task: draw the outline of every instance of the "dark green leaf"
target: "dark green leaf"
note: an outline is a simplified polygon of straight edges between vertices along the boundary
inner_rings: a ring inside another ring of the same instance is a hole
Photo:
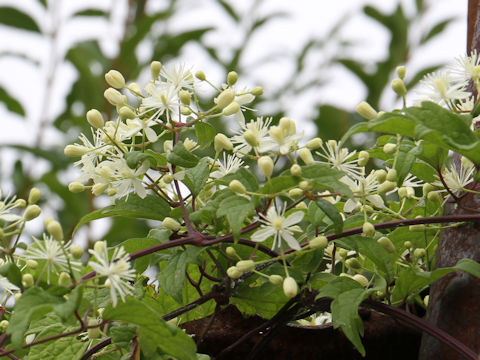
[[[22,287],[22,274],[21,272],[15,264],[16,263],[8,262],[1,266],[0,267],[0,275],[1,275],[7,278],[9,282],[17,286],[18,287]]]
[[[0,7],[0,24],[14,27],[19,29],[41,33],[41,31],[35,20],[29,15],[17,9],[10,7]]]
[[[173,164],[187,168],[191,168],[196,166],[199,160],[198,157],[189,151],[184,147],[183,143],[179,142],[174,147],[172,151],[168,157],[168,161]]]
[[[146,161],[149,161],[151,167],[155,167],[157,166],[157,162],[155,157],[150,153],[139,151],[132,151],[125,154],[125,160],[127,161],[127,165],[132,169],[136,169],[139,163],[142,163]]]
[[[136,327],[129,325],[121,325],[117,326],[111,327],[110,331],[110,335],[112,339],[112,343],[120,347],[124,348],[128,348],[131,341],[136,334]]]
[[[291,176],[278,176],[271,179],[265,183],[264,187],[260,188],[260,192],[264,194],[276,194],[290,189],[294,187],[299,183],[298,178]]]
[[[204,148],[212,143],[216,134],[215,128],[209,124],[202,122],[197,122],[194,127],[195,128],[195,132],[198,145],[202,148]]]
[[[260,286],[252,287],[246,286],[239,289],[232,300],[234,302],[241,312],[252,315],[259,313],[258,314],[267,319],[273,317],[288,300],[283,293],[282,288],[267,282]]]
[[[373,239],[369,238],[363,238],[356,242],[360,253],[364,255],[374,263],[383,274],[384,272],[387,283],[393,282],[394,272],[392,260],[389,254],[378,242]]]
[[[209,166],[207,158],[202,158],[195,167],[187,169],[185,174],[186,178],[184,181],[185,185],[187,185],[191,191],[194,196],[198,195],[203,188],[209,176]]]
[[[109,17],[109,13],[102,10],[96,9],[85,9],[87,10],[82,10],[77,12],[72,15],[72,17],[83,16],[91,17],[92,15],[93,17],[98,16],[107,18]]]
[[[221,202],[217,211],[217,216],[226,216],[228,222],[235,239],[237,239],[240,235],[241,229],[245,218],[250,212],[254,211],[254,207],[251,201],[241,196],[234,195],[225,199]]]
[[[342,232],[343,228],[343,220],[337,208],[327,200],[321,198],[317,198],[319,199],[316,199],[316,204],[325,214],[332,222],[336,233],[338,234]]]
[[[129,239],[122,243],[123,248],[124,247],[125,251],[131,254],[132,253],[157,245],[162,242],[157,239],[148,237],[146,238],[135,238]],[[136,272],[140,274],[144,272],[147,268],[149,264],[152,254],[135,259],[135,266]]]
[[[94,220],[106,217],[119,216],[157,220],[162,220],[170,214],[170,206],[164,199],[157,196],[149,195],[142,199],[137,194],[129,194],[128,197],[121,198],[116,200],[115,204],[95,211],[83,217],[75,227],[74,232],[81,226],[86,223]]]
[[[302,176],[306,179],[313,181],[314,185],[317,190],[322,190],[324,189],[332,191],[338,191],[342,193],[347,196],[352,196],[351,190],[348,186],[338,180],[346,175],[341,171],[324,164],[314,164],[316,165],[302,166]]]
[[[449,24],[456,20],[455,18],[448,18],[435,24],[427,33],[423,35],[420,41],[422,44],[427,42],[443,32]]]
[[[335,298],[339,296],[339,294],[349,291],[353,289],[358,289],[363,290],[363,287],[356,281],[348,277],[336,277],[334,278],[328,277],[332,279],[324,287],[320,288],[319,292],[316,297],[316,299],[323,297]]]
[[[402,141],[399,149],[397,154],[397,158],[395,164],[395,169],[397,172],[397,185],[402,186],[404,180],[409,173],[415,161],[417,156],[423,153],[423,144],[421,143],[416,146],[411,142],[407,141]]]
[[[25,111],[21,103],[11,96],[9,94],[3,87],[0,87],[0,102],[3,102],[9,111],[13,112],[23,117],[25,116]]]
[[[242,166],[238,171],[233,174],[229,174],[223,177],[221,180],[228,184],[235,179],[241,182],[245,187],[247,191],[254,192],[258,191],[258,181],[256,176],[252,172]]]

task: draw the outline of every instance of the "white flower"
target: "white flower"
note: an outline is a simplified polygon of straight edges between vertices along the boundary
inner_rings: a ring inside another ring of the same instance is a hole
[[[131,136],[136,136],[138,133],[142,132],[147,139],[149,141],[153,143],[157,141],[158,137],[156,133],[151,127],[158,124],[154,120],[148,119],[142,119],[137,118],[127,120],[127,125],[130,129]]]
[[[143,99],[140,108],[141,116],[153,111],[153,114],[150,115],[149,120],[157,120],[165,113],[168,121],[171,115],[180,104],[177,98],[177,88],[173,85],[166,83],[161,83],[157,86],[150,83],[145,89],[148,95],[148,96]]]
[[[0,220],[4,221],[5,222],[11,222],[19,220],[23,217],[20,216],[15,214],[13,214],[9,211],[18,206],[15,203],[16,198],[17,197],[13,196],[9,199],[9,198],[8,194],[4,199],[3,201],[0,201]],[[2,197],[2,193],[0,189],[0,198]]]
[[[232,143],[236,145],[234,149],[235,153],[241,156],[250,152],[254,148],[256,152],[263,153],[271,146],[271,140],[268,134],[269,128],[272,118],[267,118],[259,117],[255,120],[251,120],[248,124],[240,123],[241,130],[236,133],[236,135],[231,138]],[[245,139],[246,135],[250,142]]]
[[[285,218],[284,216],[285,208],[279,213],[274,205],[268,209],[266,216],[261,215],[261,219],[258,220],[262,223],[261,229],[257,230],[251,237],[251,240],[257,242],[261,242],[274,235],[274,240],[272,249],[277,246],[281,247],[281,239],[285,240],[290,247],[296,250],[300,250],[301,248],[298,242],[292,234],[295,232],[300,232],[301,230],[296,224],[302,220],[305,212],[299,211],[294,212]]]
[[[126,195],[132,190],[141,198],[145,198],[147,194],[142,182],[143,177],[151,165],[148,160],[143,162],[141,166],[135,170],[130,168],[127,164],[126,160],[122,158],[111,161],[105,161],[101,163],[102,167],[106,167],[102,172],[110,173],[111,178],[115,179],[111,183],[112,186],[116,188],[119,197]],[[99,183],[106,183],[102,178]],[[108,169],[110,171],[104,171]]]
[[[375,175],[374,176],[375,171],[371,171],[369,175],[365,177],[361,176],[357,177],[355,181],[346,176],[340,179],[340,181],[346,184],[352,191],[357,197],[350,198],[345,202],[344,207],[344,211],[349,213],[355,210],[356,207],[361,204],[360,199],[364,197],[366,201],[367,201],[373,205],[377,208],[383,208],[384,204],[383,199],[376,192],[378,188],[379,184],[377,179]]]
[[[423,85],[424,89],[420,91],[426,99],[439,104],[450,104],[452,101],[466,99],[471,95],[465,91],[467,83],[464,81],[455,81],[455,78],[449,72],[435,72],[425,76],[425,78],[421,81],[421,85]]]
[[[161,76],[177,90],[184,89],[193,89],[194,78],[190,70],[185,68],[185,64],[181,64],[179,65],[171,65],[162,67]]]
[[[129,255],[124,250],[123,246],[116,247],[110,261],[105,242],[97,242],[95,245],[94,250],[89,250],[89,253],[99,262],[91,261],[90,259],[89,264],[98,275],[107,277],[106,285],[110,287],[110,294],[112,301],[114,307],[117,303],[117,294],[119,295],[122,301],[124,301],[126,296],[132,294],[133,290],[133,286],[129,284],[129,281],[133,281],[135,278],[135,270],[130,268]]]
[[[52,271],[58,274],[62,271],[68,272],[69,270],[68,262],[70,260],[70,264],[73,270],[78,271],[80,264],[79,262],[68,258],[66,254],[69,254],[69,250],[71,243],[69,242],[63,246],[63,251],[61,244],[50,236],[43,234],[43,242],[34,237],[33,238],[34,243],[29,246],[25,253],[19,255],[19,257],[28,260],[44,260],[47,274],[47,282],[50,283],[50,274]]]
[[[223,177],[228,174],[237,172],[243,164],[243,160],[242,160],[234,155],[230,155],[226,156],[224,151],[223,156],[223,163],[217,159],[216,164],[218,167],[218,169],[211,173],[210,176],[211,178],[218,179]],[[248,169],[248,166],[244,167]]]
[[[457,194],[465,189],[465,186],[473,181],[473,174],[476,168],[472,165],[466,164],[468,165],[463,164],[458,167],[453,163],[443,169],[442,174],[444,180],[449,189],[455,194]],[[444,187],[440,180],[437,180],[432,184],[439,187]]]
[[[349,152],[348,148],[340,148],[336,140],[329,140],[321,145],[321,150],[324,152],[316,152],[316,154],[326,160],[318,162],[326,164],[333,166],[332,167],[342,171],[347,175],[354,178],[363,176],[363,168],[359,166],[356,159],[351,159],[356,155],[356,151]]]
[[[20,290],[17,286],[11,283],[10,282],[8,279],[2,276],[0,276],[0,288],[5,290],[6,291],[11,294]]]
[[[456,81],[467,81],[471,80],[478,81],[480,74],[480,68],[479,70],[480,62],[480,58],[476,49],[474,49],[470,56],[461,56],[456,58],[456,65],[449,67],[450,72],[451,70],[452,78]]]

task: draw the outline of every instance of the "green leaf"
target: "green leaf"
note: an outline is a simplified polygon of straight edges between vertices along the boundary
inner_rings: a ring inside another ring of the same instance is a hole
[[[206,147],[212,143],[216,134],[216,131],[214,127],[209,124],[202,122],[197,122],[194,127],[195,128],[195,132],[198,145],[202,148]]]
[[[329,277],[325,280],[332,279],[328,283],[321,288],[320,289],[315,299],[317,300],[322,297],[336,298],[342,293],[349,291],[353,289],[359,289],[363,290],[363,287],[356,281],[348,277],[342,277],[336,276],[333,278]]]
[[[331,310],[334,328],[340,327],[345,335],[352,343],[360,353],[363,356],[365,356],[365,349],[361,341],[360,335],[363,335],[363,324],[358,312],[358,307],[363,300],[368,296],[368,292],[363,289],[352,289],[338,295],[331,304]]]
[[[393,282],[394,272],[392,260],[389,254],[378,242],[373,239],[369,238],[362,238],[355,242],[358,247],[360,253],[364,255],[369,259],[377,266],[380,271],[384,273],[388,283]]]
[[[161,314],[156,309],[153,299],[145,298],[141,301],[131,297],[127,297],[125,302],[120,303],[114,308],[108,305],[103,314],[103,318],[106,320],[124,321],[139,326],[138,332],[143,351],[147,358],[152,358],[158,348],[163,352],[180,360],[196,360],[196,346],[192,339],[180,329],[164,321]]]
[[[325,216],[325,212],[322,211],[315,202],[311,201],[309,204],[308,209],[308,217],[311,224],[315,226],[319,226],[323,223],[322,219],[323,220]]]
[[[148,237],[146,238],[133,238],[127,240],[121,244],[124,247],[125,251],[131,254],[132,253],[157,245],[162,242],[157,239]],[[150,254],[145,256],[135,259],[135,267],[136,271],[140,274],[144,272],[147,268],[150,262],[152,254]]]
[[[246,190],[252,192],[256,192],[259,188],[257,177],[250,171],[243,167],[239,169],[239,170],[232,174],[228,174],[221,179],[223,181],[227,184],[231,182],[231,181],[235,179],[241,182],[245,186]]]
[[[92,212],[82,217],[74,229],[74,233],[84,224],[94,220],[106,217],[121,216],[125,217],[151,219],[154,220],[162,220],[170,214],[170,205],[162,198],[157,196],[149,195],[142,199],[137,194],[129,194],[128,197],[121,198],[116,200],[115,204]]]
[[[423,44],[440,34],[446,29],[446,27],[456,19],[452,17],[453,18],[448,18],[435,24],[427,33],[423,35],[420,41],[421,44]]]
[[[221,202],[217,211],[217,216],[226,216],[228,222],[235,239],[237,239],[240,235],[242,225],[247,215],[255,209],[251,201],[244,197],[235,195],[225,199]]]
[[[114,326],[110,328],[110,335],[112,339],[113,344],[123,348],[127,348],[129,346],[130,342],[136,334],[136,327],[129,325],[122,325],[118,326]]]
[[[198,195],[203,188],[209,176],[209,166],[207,158],[202,158],[195,167],[187,169],[185,173],[186,177],[184,180],[185,185],[187,185],[191,191],[194,196]]]
[[[260,188],[260,192],[263,194],[276,194],[285,191],[294,187],[298,184],[298,178],[291,176],[278,176],[271,179],[265,183],[264,187]]]
[[[20,270],[18,268],[15,263],[8,262],[1,266],[0,267],[0,275],[1,275],[7,278],[9,282],[17,286],[18,287],[22,287],[22,274]]]
[[[157,165],[157,161],[156,159],[151,153],[139,151],[133,151],[126,153],[124,157],[127,162],[127,165],[132,169],[136,169],[139,163],[143,163],[145,161],[149,161],[151,167],[156,167]]]
[[[251,315],[258,314],[263,317],[268,319],[274,316],[288,300],[285,296],[281,287],[267,282],[259,286],[253,287],[245,286],[240,288],[231,300],[238,308],[242,312]]]
[[[7,26],[11,26],[19,29],[41,33],[41,31],[36,22],[31,16],[17,9],[10,7],[0,7],[0,23]]]
[[[337,234],[341,233],[343,229],[343,220],[337,208],[327,200],[320,198],[319,198],[315,201],[317,206],[321,209],[330,220],[332,220],[333,226]]]
[[[9,111],[13,112],[23,117],[26,115],[23,107],[21,103],[11,96],[9,94],[3,87],[0,87],[0,102],[3,102]]]
[[[55,313],[59,316],[64,320],[68,319],[79,307],[81,303],[83,296],[83,289],[84,289],[83,285],[77,285],[69,295],[66,301],[63,303],[55,306]]]
[[[397,172],[397,185],[402,186],[404,180],[409,173],[412,167],[415,162],[417,156],[423,153],[423,143],[416,146],[411,142],[407,141],[402,141],[398,152],[397,157],[395,164],[395,169]]]
[[[316,189],[324,189],[332,191],[338,191],[342,193],[347,196],[351,196],[353,195],[350,188],[346,185],[338,180],[346,175],[341,171],[324,164],[314,164],[316,165],[302,166],[302,176],[306,179],[313,181],[314,185]]]
[[[82,16],[93,17],[98,16],[107,18],[109,17],[109,13],[102,10],[96,9],[85,9],[87,10],[82,10],[74,13],[72,16],[73,17]]]
[[[183,143],[178,142],[174,147],[168,157],[168,161],[173,164],[187,168],[191,168],[196,166],[199,160],[198,157],[193,154],[184,147]]]

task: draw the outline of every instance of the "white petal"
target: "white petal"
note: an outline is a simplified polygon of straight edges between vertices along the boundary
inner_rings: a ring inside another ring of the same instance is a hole
[[[297,211],[293,213],[292,213],[287,217],[283,223],[284,227],[288,227],[293,225],[296,224],[302,220],[305,214],[303,211]]]
[[[251,236],[251,240],[257,242],[261,242],[265,240],[271,236],[275,233],[275,230],[271,227],[265,227],[265,228],[258,230]]]
[[[375,207],[379,208],[383,208],[384,206],[384,202],[381,196],[379,195],[370,195],[366,197],[367,200],[372,203]]]
[[[3,220],[7,222],[12,222],[21,219],[21,217],[17,215],[13,214],[2,214],[4,215],[0,215],[0,220]]]
[[[291,248],[297,250],[301,250],[301,248],[298,242],[289,232],[285,231],[281,231],[281,236],[287,243]]]
[[[147,138],[150,142],[156,142],[158,138],[158,137],[154,130],[150,128],[146,128],[145,130],[145,134]]]
[[[354,211],[357,206],[357,201],[356,201],[352,199],[349,199],[345,202],[343,211],[349,213],[353,211]]]

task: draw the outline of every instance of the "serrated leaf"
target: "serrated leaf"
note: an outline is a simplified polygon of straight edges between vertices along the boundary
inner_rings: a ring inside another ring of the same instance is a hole
[[[325,216],[325,213],[321,210],[320,209],[316,203],[312,201],[312,202],[309,203],[308,210],[308,217],[311,224],[315,226],[319,226],[323,223],[322,221]]]
[[[363,290],[363,287],[356,281],[348,277],[342,277],[336,276],[333,278],[330,276],[325,279],[332,279],[320,289],[315,299],[318,299],[322,297],[336,298],[342,293],[349,291],[353,289],[359,289]]]
[[[81,218],[79,222],[74,229],[74,233],[84,224],[94,220],[106,217],[121,216],[125,217],[151,219],[154,220],[162,220],[170,214],[170,205],[162,198],[157,196],[149,195],[142,199],[137,194],[129,194],[128,197],[121,198],[116,200],[115,204],[95,211]]]
[[[241,196],[234,195],[225,199],[221,202],[217,211],[217,216],[226,216],[227,220],[229,224],[234,237],[236,240],[240,235],[242,225],[247,215],[255,209],[251,201]]]
[[[209,124],[202,122],[197,122],[194,127],[195,128],[195,132],[198,145],[202,148],[204,148],[212,143],[216,134],[216,131],[214,127]]]
[[[198,157],[186,149],[183,144],[179,142],[174,147],[168,157],[168,161],[173,164],[187,168],[191,168],[196,166],[199,161]]]
[[[373,239],[369,238],[363,238],[356,241],[360,253],[364,255],[369,259],[377,266],[379,270],[385,274],[385,278],[389,284],[392,280],[393,282],[394,272],[392,260],[388,252],[378,242]]]
[[[285,296],[281,287],[267,282],[259,286],[253,287],[245,286],[240,288],[232,299],[240,311],[247,314],[253,315],[258,313],[263,317],[268,319],[274,316],[288,300]]]
[[[198,195],[203,188],[209,176],[209,166],[207,158],[202,158],[195,167],[186,170],[185,174],[187,181],[184,180],[185,185],[187,185],[191,191],[194,196]]]
[[[343,220],[337,208],[332,204],[326,200],[324,199],[319,198],[315,201],[319,209],[323,211],[328,218],[332,221],[335,231],[338,234],[342,232],[343,228]]]
[[[121,244],[124,248],[126,252],[130,253],[130,254],[141,250],[147,248],[154,246],[160,243],[159,239],[153,238],[148,237],[146,238],[133,238],[127,240]],[[150,262],[152,254],[150,254],[145,256],[135,259],[135,267],[136,271],[140,274],[144,272],[147,268]]]
[[[110,335],[112,339],[113,344],[123,348],[127,348],[129,346],[130,342],[136,334],[136,327],[129,325],[121,325],[119,326],[115,326],[110,329]]]
[[[2,87],[0,87],[0,102],[3,102],[9,111],[13,112],[23,117],[25,116],[25,111],[21,103],[13,97]]]
[[[17,9],[10,7],[0,7],[0,24],[13,27],[19,29],[41,33],[41,31],[35,20],[29,15]]]
[[[196,346],[192,339],[180,329],[164,321],[160,312],[156,311],[153,299],[145,298],[141,301],[131,297],[127,297],[125,302],[118,303],[115,308],[108,306],[103,313],[103,318],[106,320],[124,321],[139,326],[138,332],[143,351],[148,359],[156,353],[157,347],[163,352],[180,360],[196,360]]]

